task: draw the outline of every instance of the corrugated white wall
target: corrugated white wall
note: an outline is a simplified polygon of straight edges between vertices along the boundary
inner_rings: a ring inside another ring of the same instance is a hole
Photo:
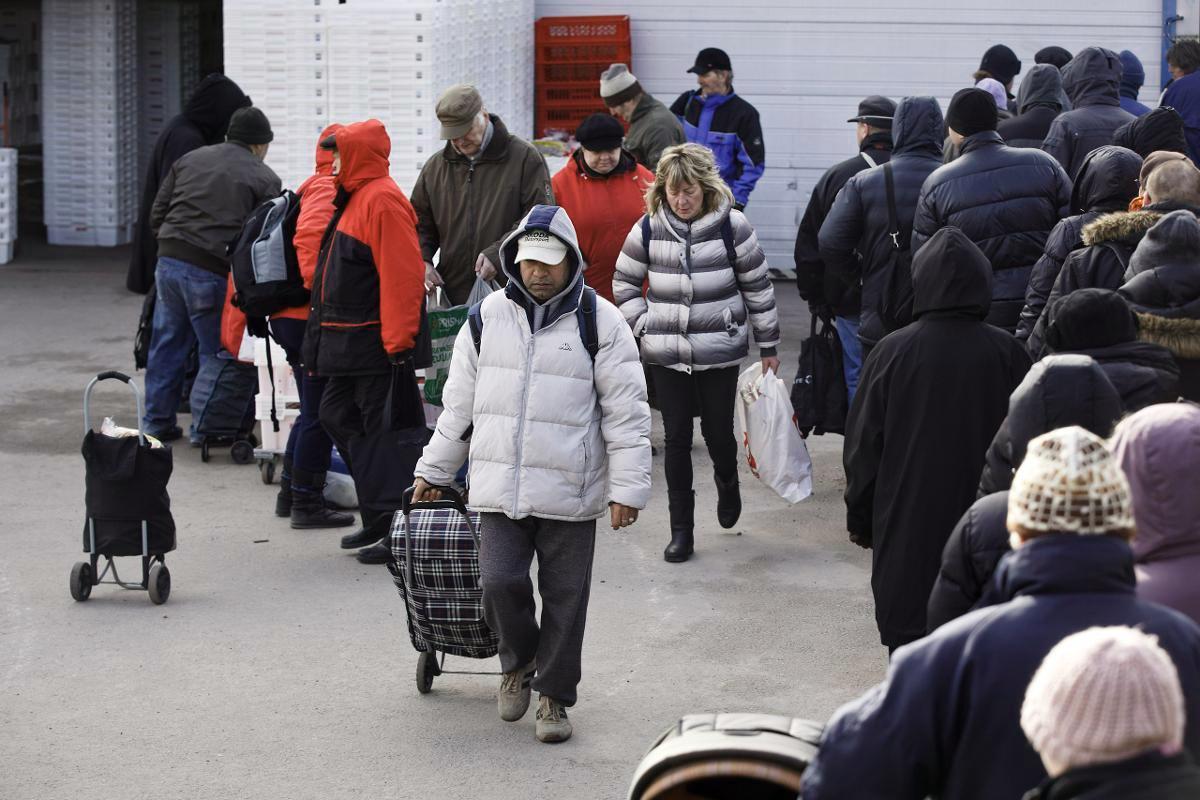
[[[1089,45],[1132,50],[1142,59],[1148,77],[1140,99],[1152,106],[1158,95],[1161,23],[1161,0],[1013,0],[1007,3],[979,0],[868,1],[864,0],[750,0],[739,4],[725,0],[536,0],[536,16],[629,14],[633,27],[633,70],[647,89],[668,104],[695,81],[686,71],[700,47],[719,46],[731,54],[737,91],[760,110],[768,163],[747,210],[767,248],[771,265],[790,271],[795,232],[814,183],[827,167],[855,153],[854,126],[845,123],[863,96],[882,93],[897,100],[906,95],[935,95],[945,104],[954,92],[971,83],[970,78],[987,46],[1000,42],[1012,47],[1027,69],[1039,48],[1056,43],[1074,52]]]

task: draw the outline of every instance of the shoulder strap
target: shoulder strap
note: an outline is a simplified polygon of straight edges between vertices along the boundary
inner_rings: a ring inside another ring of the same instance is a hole
[[[649,250],[652,234],[650,216],[646,213],[642,218],[640,222],[643,248],[649,256]]]
[[[900,240],[900,234],[892,166],[889,162],[884,164],[883,169],[885,179],[888,210],[888,233],[891,239],[891,243],[894,249],[899,250],[904,249]]]
[[[480,351],[483,330],[483,320],[481,310],[482,300],[470,307],[468,314],[468,324],[470,328],[475,348],[477,355]]]
[[[1123,271],[1128,271],[1129,265],[1129,258],[1130,254],[1125,251],[1117,242],[1111,241],[1104,241],[1099,244],[1110,251],[1118,261]]]
[[[736,253],[736,246],[731,218],[728,214],[721,224],[720,230],[721,236],[725,247],[727,258],[731,266],[736,267],[737,258]]]
[[[864,151],[860,151],[860,157],[867,163],[869,167],[874,167],[878,165],[871,157],[868,153]]]
[[[593,363],[599,348],[599,341],[597,321],[597,294],[593,288],[585,285],[577,307],[576,312],[581,339]]]

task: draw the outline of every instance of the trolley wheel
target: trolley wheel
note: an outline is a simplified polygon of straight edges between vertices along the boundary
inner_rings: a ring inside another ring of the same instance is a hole
[[[431,650],[420,654],[418,659],[416,673],[416,680],[418,691],[422,694],[430,693],[434,679],[441,671],[438,665],[436,652]]]
[[[232,459],[235,463],[243,465],[253,463],[254,459],[254,445],[249,441],[244,439],[240,439],[232,443],[230,451]]]
[[[156,605],[162,605],[167,601],[171,588],[171,580],[169,572],[164,562],[157,562],[151,566],[148,575],[148,588],[150,600]]]
[[[93,575],[90,563],[86,562],[78,562],[73,565],[70,577],[70,591],[74,600],[82,602],[88,600],[93,584]]]
[[[202,462],[207,463],[210,459],[209,444],[207,439],[201,443],[201,458]]]
[[[260,462],[260,472],[263,484],[271,485],[274,480],[276,470],[276,466],[273,458]]]

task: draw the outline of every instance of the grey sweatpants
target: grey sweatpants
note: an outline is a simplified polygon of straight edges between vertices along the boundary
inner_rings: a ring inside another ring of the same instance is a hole
[[[568,706],[576,704],[576,689],[581,677],[581,656],[595,543],[596,522],[561,522],[530,517],[516,521],[502,514],[484,513],[481,522],[480,571],[486,622],[499,635],[499,653],[502,671],[514,671],[536,659],[537,673],[531,688]],[[535,553],[538,560],[538,589],[543,603],[539,630],[530,571]]]

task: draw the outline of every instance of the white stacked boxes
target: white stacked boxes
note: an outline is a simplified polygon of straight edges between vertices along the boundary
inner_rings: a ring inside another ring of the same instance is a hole
[[[40,81],[41,43],[39,34],[40,10],[35,4],[0,4],[0,41],[4,41],[8,52],[5,65],[0,66],[0,72],[6,72],[4,91],[7,119],[6,137],[0,135],[0,147],[29,147],[41,143],[40,98]]]
[[[258,372],[258,393],[256,399],[256,419],[260,423],[261,435],[260,450],[283,453],[292,427],[299,415],[299,394],[295,377],[287,361],[285,352],[274,341],[254,338],[254,359]],[[273,396],[276,416],[281,429],[276,433],[271,419],[272,401]],[[271,367],[267,365],[267,345],[271,346]]]
[[[0,153],[0,264],[5,264],[12,260],[14,245],[17,235],[17,185],[18,151],[14,148],[1,148]]]
[[[44,0],[42,35],[43,136],[45,155],[45,218],[50,244],[110,246],[129,242],[137,205],[137,80],[136,6],[134,0]]]
[[[140,0],[137,37],[138,43],[138,176],[143,176],[159,135],[166,123],[181,111],[183,90],[181,67],[181,6],[168,0]]]

